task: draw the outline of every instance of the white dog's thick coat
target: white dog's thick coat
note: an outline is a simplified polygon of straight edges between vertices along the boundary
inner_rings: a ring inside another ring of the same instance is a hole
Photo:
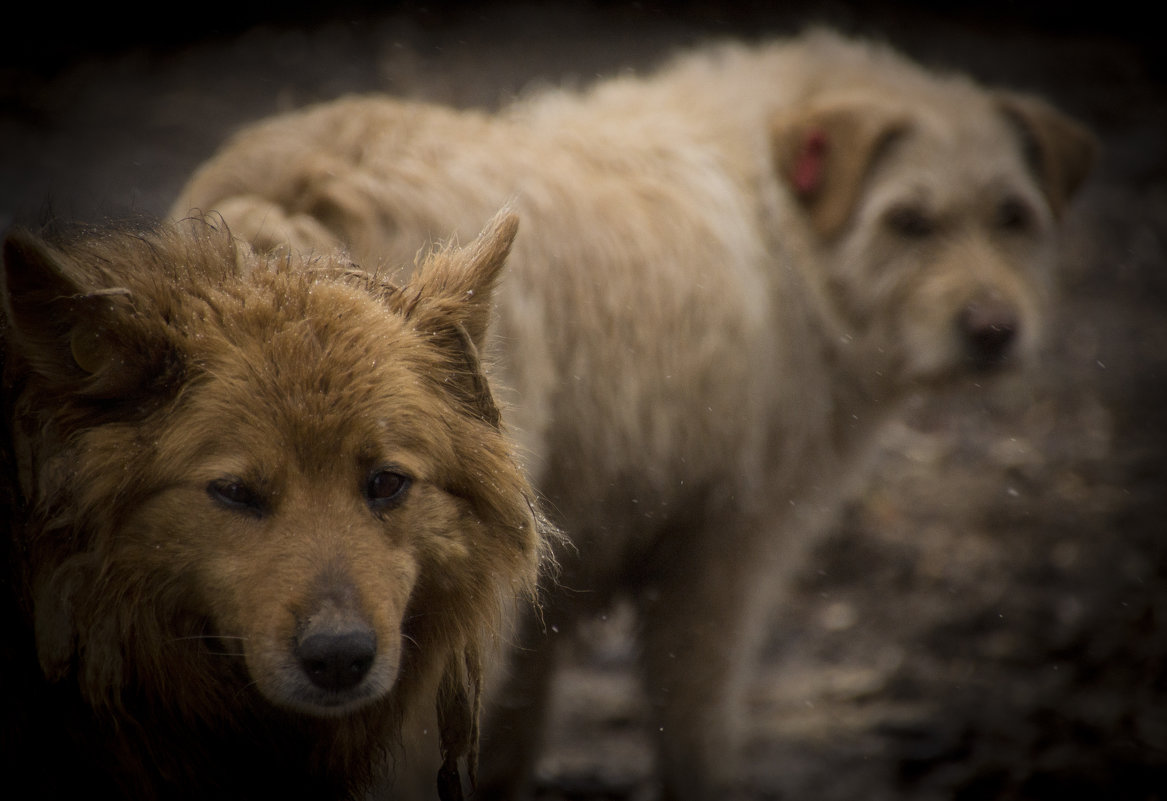
[[[820,33],[756,48],[729,45],[685,57],[653,77],[612,79],[584,95],[548,93],[491,116],[375,97],[344,99],[262,123],[242,133],[195,175],[173,212],[220,211],[235,233],[262,247],[328,248],[343,243],[366,267],[410,261],[425,243],[450,237],[469,239],[500,206],[509,203],[523,219],[499,302],[494,344],[503,384],[514,391],[508,419],[524,441],[538,485],[571,538],[541,620],[527,620],[514,653],[513,682],[495,696],[496,720],[483,739],[484,779],[521,784],[531,763],[555,642],[581,613],[626,592],[640,612],[645,687],[651,701],[666,797],[704,801],[722,796],[733,780],[742,681],[765,620],[767,589],[781,572],[796,513],[824,502],[867,435],[910,389],[1022,357],[1036,346],[1053,223],[1088,170],[1094,145],[1086,132],[1036,99],[987,91],[962,78],[930,75],[886,49]]]

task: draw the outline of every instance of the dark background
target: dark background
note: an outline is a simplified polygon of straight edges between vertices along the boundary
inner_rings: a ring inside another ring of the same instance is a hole
[[[754,39],[794,33],[812,21],[888,39],[929,65],[966,70],[986,82],[1040,93],[1094,128],[1104,144],[1103,158],[1065,223],[1064,296],[1048,349],[1035,372],[972,393],[967,387],[912,403],[908,418],[887,431],[874,480],[849,498],[780,612],[753,697],[746,784],[757,799],[1167,799],[1167,468],[1163,447],[1167,410],[1167,101],[1160,27],[1131,2],[1095,4],[993,2],[947,7],[929,3],[723,3],[694,1],[675,3],[366,3],[316,4],[202,3],[130,10],[95,4],[66,12],[54,4],[9,11],[0,62],[0,227],[53,214],[86,219],[164,212],[188,175],[231,131],[250,120],[351,91],[380,91],[490,109],[539,84],[585,85],[599,76],[650,67],[675,49],[726,36]],[[580,649],[559,684],[556,724],[539,774],[544,799],[651,798],[650,767],[639,698],[631,677],[627,614],[618,609],[592,627],[591,647]]]

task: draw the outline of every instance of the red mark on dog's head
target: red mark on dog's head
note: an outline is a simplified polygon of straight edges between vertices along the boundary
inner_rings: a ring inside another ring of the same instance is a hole
[[[821,129],[813,129],[806,135],[794,165],[791,178],[795,188],[800,195],[808,195],[815,191],[821,183],[828,143],[826,133]]]

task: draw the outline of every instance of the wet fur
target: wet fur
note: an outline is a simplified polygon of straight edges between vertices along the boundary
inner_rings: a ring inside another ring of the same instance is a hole
[[[446,766],[474,769],[482,665],[515,599],[529,598],[543,544],[533,493],[518,465],[479,358],[493,289],[518,223],[506,214],[468,248],[434,254],[407,285],[399,288],[328,253],[307,259],[259,256],[213,220],[138,230],[87,230],[49,236],[14,230],[4,243],[5,567],[2,743],[8,781],[33,798],[111,793],[125,798],[355,798],[399,770],[401,721],[437,706]],[[300,650],[310,633],[352,632],[375,639],[375,656],[359,683],[317,684],[301,666]],[[374,494],[369,476],[386,473],[411,480],[390,502]]]

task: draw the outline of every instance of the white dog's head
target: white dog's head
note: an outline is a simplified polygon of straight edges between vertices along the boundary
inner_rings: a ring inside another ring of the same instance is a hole
[[[1094,138],[1075,122],[1036,98],[983,90],[966,81],[949,80],[901,87],[831,93],[775,120],[772,141],[777,173],[804,217],[816,253],[804,278],[816,289],[824,315],[855,357],[871,367],[872,383],[937,381],[968,371],[1008,365],[1032,355],[1038,344],[1053,252],[1053,228],[1091,167],[1096,147]]]

